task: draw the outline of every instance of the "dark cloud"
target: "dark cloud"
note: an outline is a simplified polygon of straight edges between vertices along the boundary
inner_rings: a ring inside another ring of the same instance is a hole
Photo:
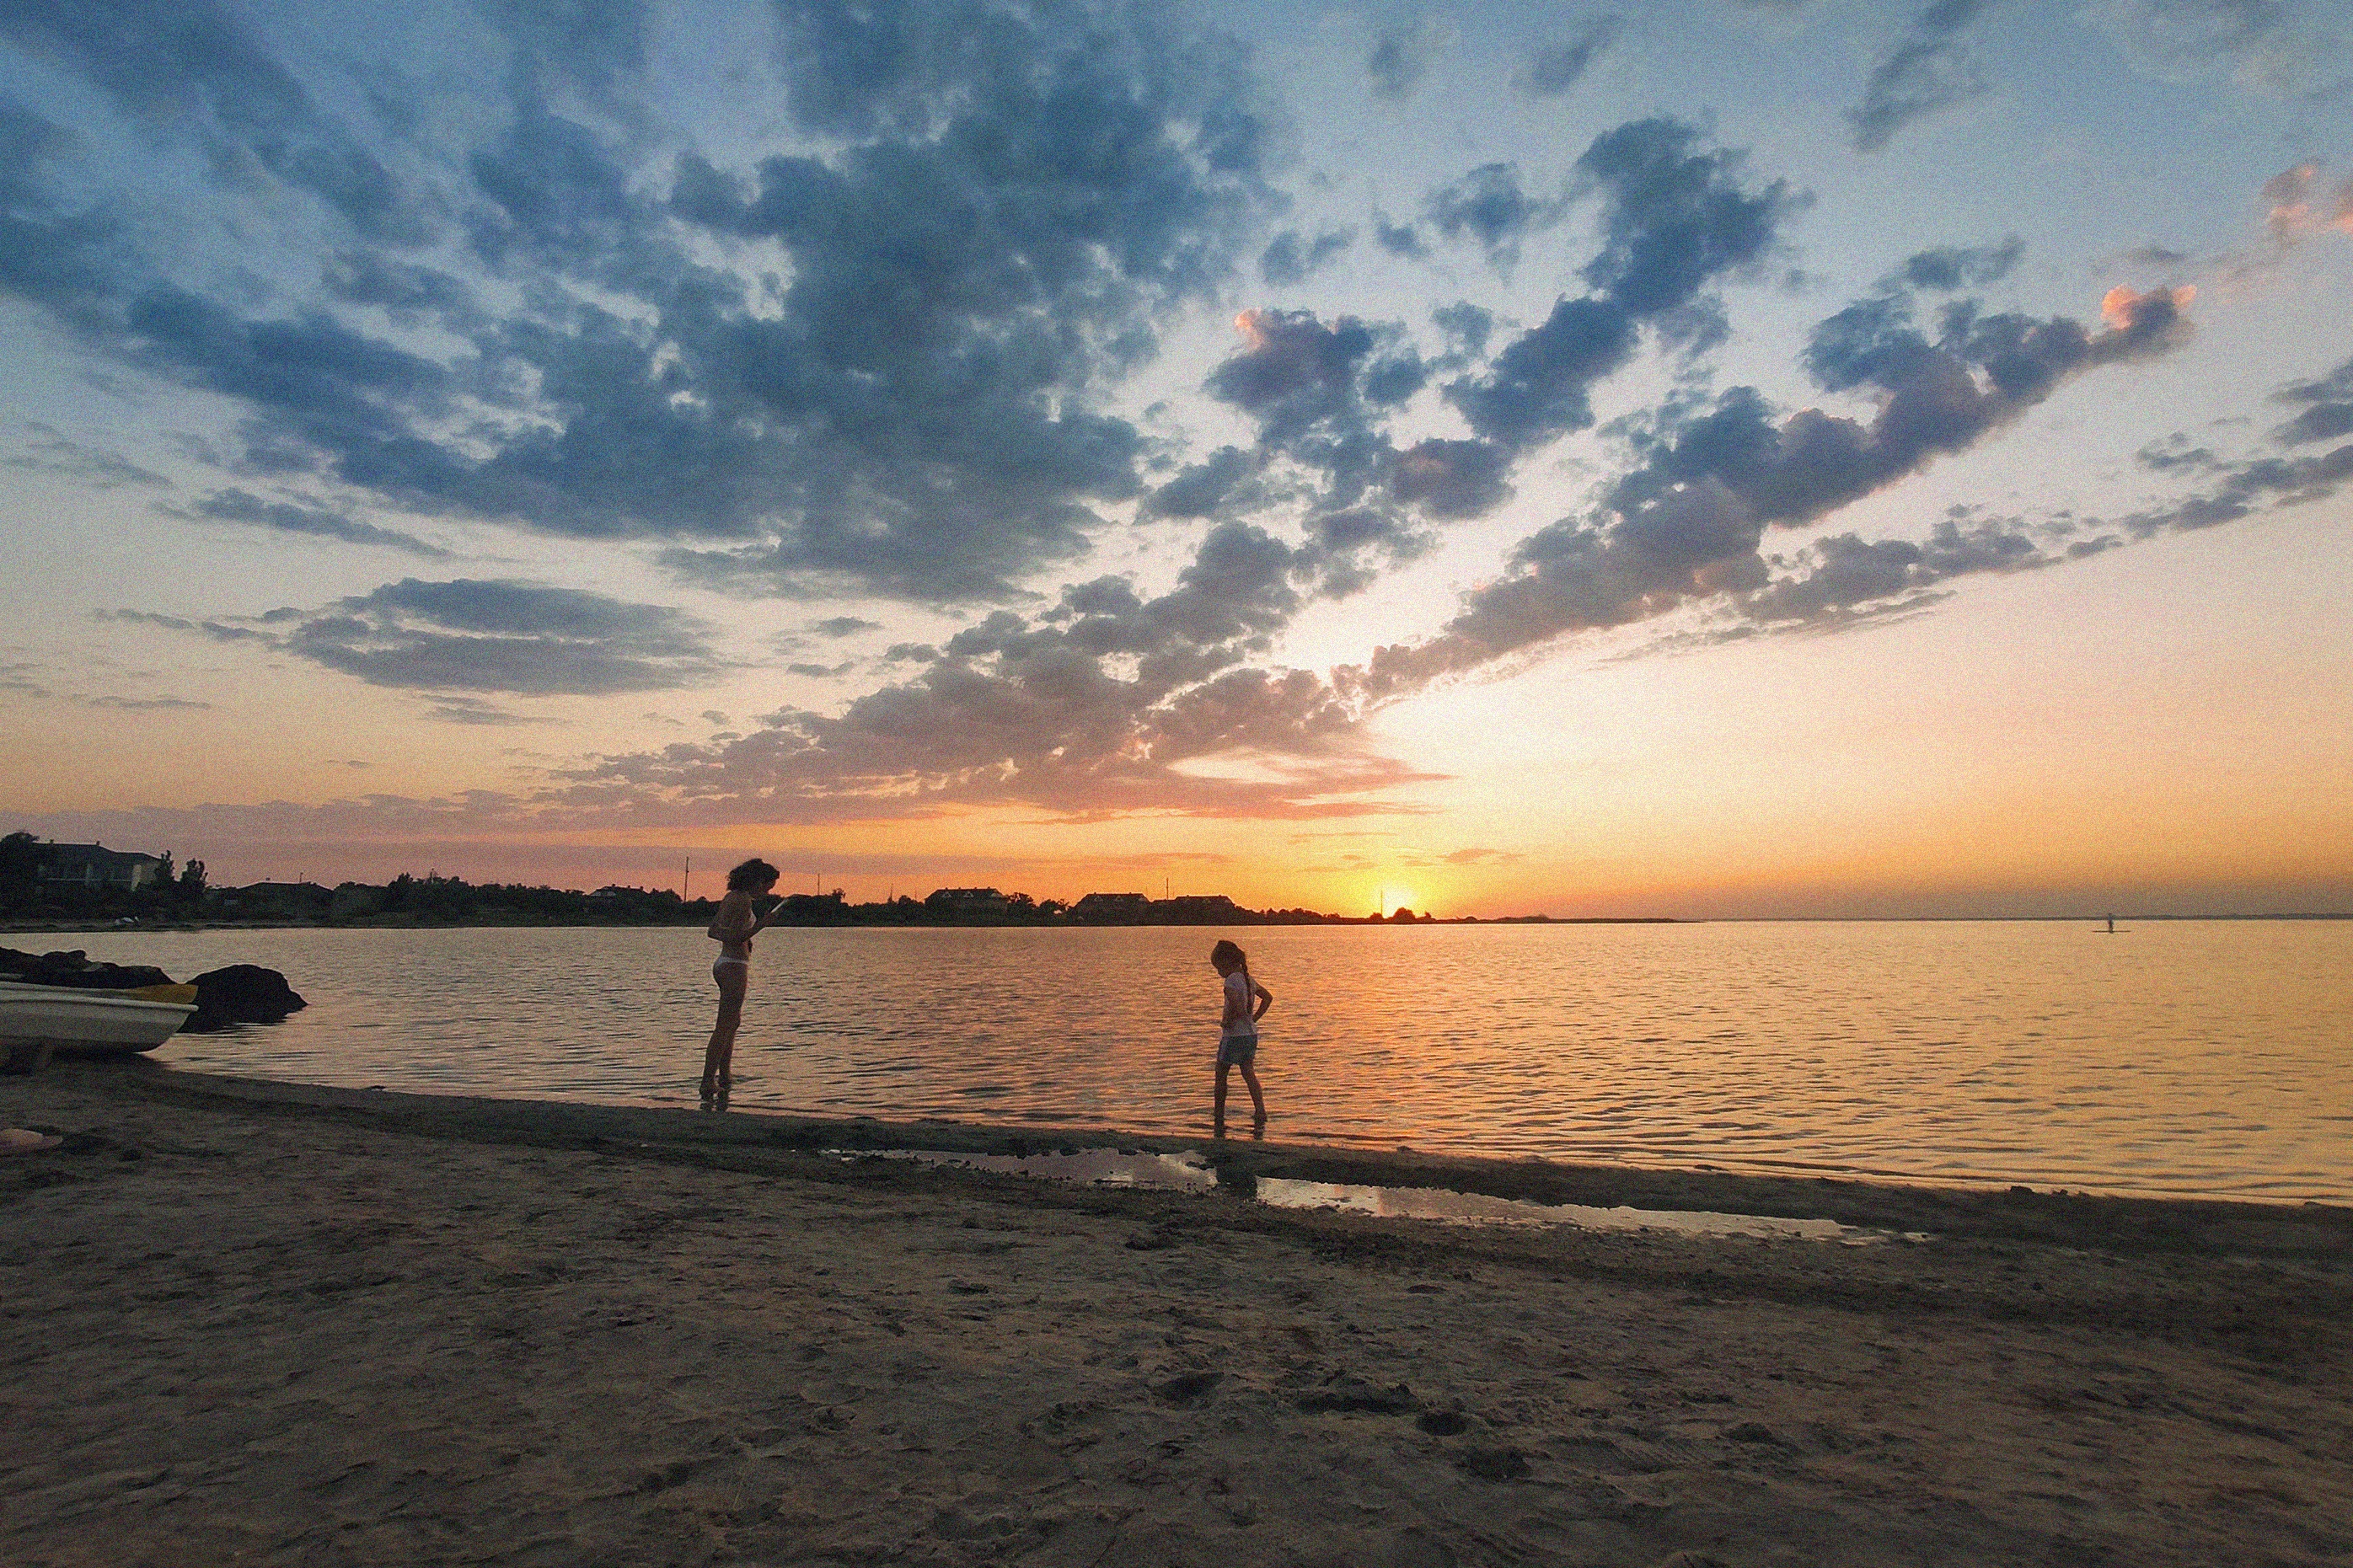
[[[1907,37],[1875,64],[1866,82],[1864,100],[1847,114],[1853,146],[1860,152],[1879,152],[1901,130],[1926,115],[1981,95],[1989,89],[1981,69],[1961,50],[1956,36],[1987,7],[1991,0],[1935,0],[1915,18]]]
[[[1436,518],[1463,518],[1484,514],[1512,494],[1507,479],[1512,459],[1507,450],[1486,442],[1430,438],[1398,454],[1390,489],[1399,501],[1418,505]]]
[[[1698,131],[1671,119],[1654,118],[1627,123],[1599,136],[1577,161],[1577,173],[1603,197],[1600,230],[1605,247],[1581,274],[1602,296],[1635,315],[1651,315],[1682,307],[1719,277],[1739,273],[1760,261],[1777,241],[1780,223],[1807,204],[1781,180],[1753,190],[1743,178],[1745,157],[1736,149],[1700,150]]]
[[[1514,339],[1497,355],[1484,376],[1461,378],[1447,386],[1445,395],[1481,437],[1516,447],[1588,427],[1594,418],[1588,394],[1593,383],[1627,363],[1640,340],[1637,319],[1614,303],[1591,298],[1560,299],[1546,321]]]
[[[456,694],[439,694],[431,699],[422,715],[431,721],[478,727],[510,728],[553,722],[544,717],[522,715],[482,700]]]
[[[381,686],[446,693],[501,692],[525,695],[594,694],[679,689],[701,683],[723,670],[702,622],[674,608],[625,602],[593,593],[512,581],[406,579],[312,611],[285,610],[253,618],[257,626],[193,621],[170,616],[123,610],[98,612],[100,618],[207,635],[216,640],[260,643]],[[480,703],[442,695],[437,700],[464,708]]]
[[[2349,360],[2323,377],[2288,386],[2276,395],[2276,401],[2301,405],[2298,413],[2276,432],[2277,438],[2286,445],[2300,445],[2353,435],[2353,360]]]
[[[786,666],[789,673],[806,677],[822,679],[835,679],[847,675],[858,667],[858,660],[847,660],[835,665],[797,662]]]
[[[1147,508],[1153,515],[1172,518],[1198,518],[1217,515],[1239,486],[1257,469],[1257,458],[1240,448],[1228,446],[1187,467],[1150,495]]]
[[[1410,96],[1437,58],[1452,41],[1451,32],[1440,23],[1424,17],[1405,25],[1385,28],[1375,38],[1365,66],[1376,96],[1394,102]]]
[[[1988,287],[2009,275],[2024,254],[2023,240],[2012,235],[1997,246],[1978,247],[1944,247],[1915,253],[1906,260],[1898,273],[1903,285],[1915,289],[1945,291]]]
[[[93,618],[102,621],[151,626],[168,630],[202,635],[213,640],[227,643],[271,642],[269,635],[246,626],[213,620],[196,621],[167,615],[122,609],[101,609],[93,612]]]
[[[76,208],[69,195],[79,176],[64,166],[74,148],[75,137],[10,100],[0,98],[0,291],[41,305],[71,329],[89,331],[107,321],[111,302],[122,289],[124,235],[119,219],[95,205]]]
[[[115,695],[101,695],[87,699],[86,706],[128,711],[212,710],[216,705],[208,702],[174,697],[132,698]]]
[[[814,623],[811,629],[829,637],[841,638],[864,631],[881,629],[881,623],[872,621],[851,616],[840,616]]]
[[[1581,272],[1596,294],[1559,300],[1548,318],[1505,346],[1483,372],[1449,383],[1444,394],[1482,437],[1514,450],[1591,426],[1590,387],[1632,358],[1646,321],[1694,346],[1721,336],[1721,318],[1697,309],[1704,288],[1755,265],[1776,243],[1780,222],[1802,202],[1779,181],[1757,190],[1746,183],[1738,153],[1701,149],[1697,132],[1674,121],[1655,118],[1626,123],[1595,138],[1576,167],[1583,187],[1601,196],[1601,251]],[[1457,317],[1456,323],[1484,339],[1484,321]]]
[[[1443,237],[1452,241],[1467,235],[1480,243],[1491,261],[1505,267],[1516,260],[1522,239],[1557,222],[1565,210],[1564,202],[1532,198],[1522,191],[1515,164],[1491,163],[1473,169],[1459,179],[1431,193],[1425,204],[1426,216]]]
[[[126,485],[166,489],[174,483],[167,478],[130,461],[118,453],[73,441],[46,424],[28,420],[24,426],[33,437],[23,451],[0,458],[0,465],[28,470],[54,473],[73,479],[83,488],[100,490],[116,489]]]
[[[1373,226],[1376,241],[1388,254],[1409,259],[1422,259],[1428,256],[1428,248],[1417,227],[1411,223],[1395,224],[1377,211],[1374,216]]]
[[[454,275],[377,251],[346,250],[330,258],[322,271],[322,283],[332,296],[355,305],[381,307],[399,324],[407,325],[430,320],[461,333],[479,330],[487,321],[471,288]]]
[[[385,243],[413,246],[432,237],[430,213],[375,156],[316,105],[301,84],[233,16],[207,0],[14,0],[0,11],[0,37],[70,63],[159,140],[187,138],[204,151],[221,175],[249,183],[269,178],[309,191],[343,216],[360,237]]]
[[[1567,633],[1630,625],[1696,602],[1749,603],[1751,617],[1799,618],[1811,592],[1817,614],[1852,603],[1853,584],[1879,580],[1908,593],[1964,572],[2019,568],[2031,558],[1994,533],[1964,531],[1926,545],[1834,545],[1817,560],[1824,576],[1810,589],[1778,588],[1759,545],[1767,527],[1801,527],[1980,439],[2084,370],[2163,353],[2185,336],[2180,295],[2116,289],[2102,302],[2105,327],[2094,333],[2068,320],[1980,314],[1972,300],[1947,307],[1936,340],[1915,330],[1909,297],[1891,292],[1859,301],[1818,325],[1807,363],[1825,390],[1862,392],[1878,405],[1868,420],[1809,408],[1778,413],[1754,388],[1733,388],[1700,407],[1681,405],[1641,436],[1641,461],[1609,483],[1589,514],[1563,519],[1521,542],[1502,578],[1472,593],[1443,633],[1423,644],[1383,648],[1341,683],[1358,700],[1379,702],[1447,675],[1493,662]]]
[[[1345,252],[1355,240],[1353,230],[1325,230],[1310,241],[1295,230],[1284,230],[1270,242],[1259,258],[1259,273],[1268,284],[1280,287],[1297,284]]]
[[[1432,310],[1430,321],[1445,334],[1447,342],[1447,359],[1457,362],[1472,360],[1483,355],[1494,325],[1493,313],[1466,300]]]
[[[349,542],[384,547],[430,559],[446,559],[451,552],[407,533],[364,522],[332,509],[304,502],[269,500],[232,488],[206,497],[191,509],[174,515],[249,524],[278,531],[343,540]]]
[[[1591,18],[1573,30],[1537,45],[1515,82],[1521,90],[1537,96],[1558,96],[1575,85],[1615,40],[1625,26],[1621,18],[1613,15]]]
[[[1102,405],[1120,379],[1155,355],[1164,320],[1227,284],[1275,198],[1264,181],[1285,135],[1230,39],[1182,27],[1155,11],[1050,0],[1014,11],[980,0],[861,5],[778,0],[788,129],[825,152],[724,169],[692,153],[658,172],[583,100],[621,110],[643,67],[643,15],[632,5],[492,8],[516,49],[512,115],[461,157],[457,216],[495,292],[392,252],[396,226],[347,199],[360,244],[339,245],[321,279],[322,299],[461,334],[460,350],[373,336],[342,313],[234,302],[140,260],[106,217],[77,212],[22,169],[0,174],[0,288],[45,305],[98,347],[242,405],[245,471],[322,474],[409,511],[473,515],[579,538],[653,540],[681,574],[715,586],[797,595],[844,585],[931,601],[1011,596],[1020,578],[1085,551],[1107,508],[1141,495],[1147,443]],[[203,113],[158,122],[158,134],[227,124],[232,85],[255,98],[237,124],[324,137],[311,98],[256,41],[202,5],[163,19],[133,52],[124,9],[41,5],[9,16],[96,80]],[[54,161],[52,130],[22,113],[0,115],[0,142]],[[708,265],[714,247],[744,262],[740,271]]]
[[[451,691],[495,691],[531,694],[586,694],[674,689],[701,683],[722,670],[702,622],[670,607],[623,602],[595,593],[509,581],[405,579],[334,605],[297,623],[279,638],[283,649],[376,685]]]

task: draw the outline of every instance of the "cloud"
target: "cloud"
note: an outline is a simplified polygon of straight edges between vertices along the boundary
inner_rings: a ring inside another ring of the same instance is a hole
[[[129,461],[118,453],[74,442],[47,425],[27,420],[23,426],[34,436],[22,452],[0,458],[0,465],[33,471],[49,472],[72,479],[86,489],[103,490],[132,485],[153,488],[171,488],[172,479]]]
[[[1778,179],[1755,190],[1744,180],[1745,155],[1734,149],[1700,150],[1698,131],[1669,118],[1657,117],[1623,124],[1597,137],[1577,162],[1577,175],[1603,196],[1600,230],[1605,248],[1581,273],[1600,295],[1636,315],[1651,316],[1680,307],[1719,277],[1739,273],[1764,259],[1778,238],[1778,226],[1809,202]]]
[[[881,629],[881,623],[847,615],[829,618],[814,623],[810,629],[829,637],[841,638],[865,631]]]
[[[2023,241],[2013,234],[1996,247],[1942,247],[1918,252],[1907,258],[1898,273],[1902,284],[1914,289],[1945,291],[1988,287],[2008,276],[2024,254]]]
[[[2091,332],[2071,320],[1984,314],[1973,300],[1947,305],[1933,341],[1914,326],[1911,299],[1900,290],[1867,297],[1819,323],[1807,351],[1807,367],[1825,391],[1862,393],[1877,405],[1868,420],[1809,408],[1778,412],[1753,388],[1735,387],[1699,407],[1675,407],[1645,439],[1640,461],[1610,482],[1588,513],[1562,519],[1519,543],[1501,578],[1468,595],[1459,614],[1428,642],[1379,648],[1363,669],[1343,672],[1342,688],[1374,704],[1573,632],[1625,626],[1694,604],[1770,593],[1773,569],[1758,550],[1767,528],[1805,526],[1947,456],[1968,448],[2079,373],[2164,353],[2184,338],[2189,291],[2116,289],[2103,300],[2104,331]],[[1913,560],[1833,551],[1821,559],[1832,574],[1909,570],[1908,586],[2019,555],[1981,534],[1960,536]],[[1778,613],[1767,596],[1752,601],[1755,615]],[[1790,589],[1778,601],[1785,611],[1799,602]]]
[[[146,625],[164,629],[203,636],[212,640],[226,643],[268,643],[273,640],[269,634],[253,628],[215,620],[197,621],[163,614],[120,609],[101,609],[91,612],[94,619],[124,624]]]
[[[2221,75],[2243,89],[2263,98],[2311,100],[2329,100],[2353,85],[2342,8],[2330,0],[2087,0],[2084,14],[2108,31],[2131,62],[2165,79],[2183,81]]]
[[[1980,68],[1962,52],[1955,37],[1985,9],[1989,0],[1935,0],[1915,17],[1906,37],[1875,64],[1866,82],[1863,102],[1847,113],[1852,144],[1859,153],[1881,151],[1896,133],[1917,120],[1985,93],[1989,88]]]
[[[1517,259],[1519,245],[1525,237],[1556,223],[1567,208],[1563,201],[1533,199],[1521,191],[1516,165],[1492,163],[1474,169],[1459,179],[1431,193],[1425,202],[1425,213],[1437,230],[1450,241],[1469,235],[1483,247],[1491,263],[1507,267]]]
[[[194,519],[246,523],[277,531],[342,540],[349,542],[383,547],[429,559],[447,559],[451,552],[405,532],[367,523],[329,508],[291,500],[269,500],[241,489],[230,489],[206,497],[192,508],[171,514]]]
[[[169,696],[142,699],[111,695],[100,695],[87,700],[86,706],[131,711],[212,710],[216,705],[208,702]]]
[[[1398,224],[1390,222],[1384,214],[1376,211],[1373,217],[1373,226],[1376,241],[1388,254],[1408,259],[1422,259],[1428,256],[1428,247],[1413,223]]]
[[[1601,250],[1580,272],[1594,294],[1558,300],[1547,319],[1504,346],[1483,372],[1450,382],[1443,393],[1482,437],[1514,450],[1588,427],[1593,423],[1589,388],[1632,358],[1645,321],[1666,326],[1674,312],[1688,310],[1710,284],[1755,266],[1776,243],[1780,223],[1804,202],[1778,180],[1758,190],[1745,182],[1741,154],[1728,150],[1702,150],[1697,132],[1672,120],[1653,118],[1623,124],[1595,138],[1575,167],[1582,188],[1599,195]]]
[[[2319,163],[2306,160],[2274,176],[2263,186],[2261,195],[2267,207],[2266,230],[2281,245],[2293,245],[2314,234],[2328,228],[2353,235],[2353,177],[2329,187],[2322,182]]]
[[[1514,83],[1522,91],[1540,98],[1562,95],[1574,86],[1620,36],[1625,23],[1615,15],[1592,17],[1568,32],[1538,44]]]
[[[1083,552],[1106,511],[1141,495],[1148,444],[1106,405],[1179,309],[1216,296],[1261,244],[1286,133],[1232,40],[1135,8],[1050,0],[1015,11],[977,0],[895,0],[849,10],[817,0],[778,0],[781,143],[806,149],[733,167],[690,150],[660,168],[585,100],[628,123],[644,48],[638,7],[493,7],[517,50],[503,121],[442,159],[447,200],[482,288],[407,253],[406,187],[334,189],[350,218],[305,293],[250,276],[233,291],[172,265],[171,236],[129,244],[119,217],[75,210],[43,173],[65,153],[55,129],[21,111],[0,115],[0,142],[29,161],[2,175],[11,226],[0,231],[0,289],[44,306],[94,350],[238,405],[248,472],[316,474],[412,513],[467,515],[585,540],[648,540],[680,574],[719,588],[796,595],[846,586],[930,602],[1013,597],[1024,577]],[[9,15],[70,66],[109,89],[188,111],[153,121],[153,135],[288,151],[284,178],[304,177],[298,145],[343,146],[313,95],[256,39],[212,11],[41,5]],[[431,331],[375,331],[375,311]],[[132,48],[132,20],[157,22]]]
[[[1365,64],[1376,97],[1399,102],[1411,95],[1437,58],[1454,41],[1451,27],[1428,18],[1419,18],[1408,24],[1386,28],[1376,37]]]
[[[1280,287],[1297,284],[1340,256],[1355,242],[1354,230],[1324,230],[1309,241],[1296,230],[1286,229],[1275,237],[1261,253],[1258,262],[1261,277],[1269,284]]]
[[[206,0],[17,0],[0,11],[0,34],[26,49],[69,63],[158,142],[185,138],[204,153],[221,177],[250,185],[270,180],[307,191],[340,216],[358,237],[393,245],[419,245],[435,231],[428,208],[387,167],[312,100],[309,92],[233,16]]]
[[[449,693],[503,692],[522,695],[588,695],[686,688],[712,678],[726,668],[709,645],[709,628],[695,617],[665,606],[628,603],[594,593],[512,581],[424,582],[412,577],[311,611],[276,610],[243,625],[127,610],[96,611],[100,619],[198,634],[224,642],[259,643],[380,686],[434,691],[438,701],[469,710],[481,704]]]
[[[789,673],[805,677],[819,679],[838,679],[849,673],[858,667],[859,660],[847,660],[832,666],[812,663],[795,663],[786,666]]]
[[[1106,577],[1066,587],[1057,603],[1033,617],[998,610],[936,647],[902,649],[908,678],[853,700],[836,716],[790,708],[765,717],[759,732],[607,759],[572,776],[567,799],[583,807],[651,795],[689,811],[739,815],[759,801],[771,818],[901,816],[959,805],[1020,803],[1081,817],[1139,811],[1303,818],[1398,810],[1383,793],[1421,776],[1366,749],[1350,710],[1312,674],[1250,668],[1299,608],[1301,554],[1260,529],[1230,520],[1212,527],[1169,593],[1145,598],[1124,578]]]
[[[2287,386],[2275,395],[2276,401],[2300,406],[2300,411],[2275,432],[2276,438],[2285,445],[2300,445],[2353,435],[2353,360],[2349,360],[2321,378]]]
[[[507,728],[554,722],[547,718],[521,715],[482,700],[461,695],[442,693],[435,696],[425,710],[423,716],[431,721],[477,727]]]
[[[405,579],[311,613],[278,637],[282,649],[375,685],[460,692],[493,691],[536,695],[588,694],[679,689],[710,679],[723,669],[702,622],[674,608],[625,602],[585,591],[510,581]]]

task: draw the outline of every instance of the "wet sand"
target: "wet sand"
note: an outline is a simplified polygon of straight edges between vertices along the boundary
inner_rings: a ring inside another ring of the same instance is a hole
[[[848,1147],[1037,1151],[1100,1138],[941,1124],[910,1127],[337,1092],[71,1062],[0,1083],[0,1123],[65,1133],[63,1148],[0,1162],[0,1557],[17,1564],[274,1563],[1276,1564],[2353,1563],[2353,1211],[1916,1189],[1232,1145],[1215,1194],[1066,1186],[828,1153]],[[1823,1217],[1936,1239],[1873,1245],[1489,1228],[1271,1209],[1242,1195],[1261,1176],[1454,1187],[1545,1201]]]

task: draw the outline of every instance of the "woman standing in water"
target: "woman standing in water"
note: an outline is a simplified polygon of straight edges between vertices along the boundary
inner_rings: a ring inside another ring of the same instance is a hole
[[[732,1085],[732,1054],[748,984],[752,938],[767,924],[768,917],[754,910],[754,895],[766,896],[779,879],[777,868],[755,857],[738,865],[727,876],[727,891],[706,933],[723,945],[712,971],[720,996],[716,1024],[708,1042],[700,1094],[705,1102],[724,1098]]]

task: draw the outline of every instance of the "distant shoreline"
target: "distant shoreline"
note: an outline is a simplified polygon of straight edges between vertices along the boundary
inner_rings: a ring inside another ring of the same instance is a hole
[[[604,930],[696,929],[704,922],[699,918],[670,921],[595,921],[516,918],[451,921],[325,920],[154,921],[128,926],[86,921],[0,921],[0,935],[26,935],[195,933],[217,931],[311,930],[385,931],[462,930]],[[1435,917],[1402,922],[1367,917],[1331,917],[1313,921],[1248,922],[1254,927],[1373,927],[1392,930],[1433,926],[1629,926],[1724,924],[1973,924],[1994,923],[2099,925],[2105,914],[2021,915],[1630,917]],[[770,929],[981,930],[1208,929],[1239,924],[1231,921],[1039,921],[956,920],[870,921],[786,919]],[[2257,913],[2122,914],[2116,920],[2144,924],[2215,922],[2323,922],[2353,921],[2353,911],[2280,912]]]

